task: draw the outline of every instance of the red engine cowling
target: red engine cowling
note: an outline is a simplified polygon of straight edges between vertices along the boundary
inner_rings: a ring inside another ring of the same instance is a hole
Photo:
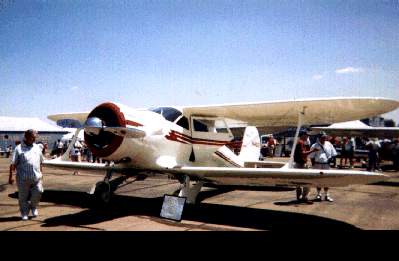
[[[115,152],[119,148],[123,141],[123,137],[112,133],[100,130],[97,135],[95,134],[84,132],[84,137],[86,144],[91,151],[95,157],[101,157],[103,158],[109,156]],[[88,114],[88,119],[93,118],[97,118],[101,120],[105,126],[120,127],[126,127],[126,120],[123,114],[118,106],[112,103],[108,102],[101,104],[91,111],[89,115]]]

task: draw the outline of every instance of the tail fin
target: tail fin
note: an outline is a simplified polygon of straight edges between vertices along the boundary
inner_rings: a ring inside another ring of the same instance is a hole
[[[259,160],[260,152],[260,139],[258,131],[256,127],[254,126],[249,126],[245,129],[244,133],[241,150],[240,151],[239,158],[245,162],[246,161],[257,161]]]

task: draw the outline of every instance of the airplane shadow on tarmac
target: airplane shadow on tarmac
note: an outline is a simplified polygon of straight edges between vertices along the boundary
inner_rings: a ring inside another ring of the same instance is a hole
[[[372,185],[387,186],[399,187],[399,182],[389,181],[389,180],[387,181],[383,181],[375,183],[369,184]]]
[[[183,220],[188,220],[207,223],[264,230],[282,230],[315,229],[319,228],[326,229],[357,230],[355,226],[344,222],[318,216],[281,211],[241,207],[206,203],[202,203],[195,205],[186,205],[182,215]],[[47,227],[53,227],[62,225],[77,226],[83,226],[107,221],[126,216],[137,215],[148,216],[156,221],[160,217],[160,213],[163,201],[163,197],[151,198],[144,198],[120,195],[113,195],[110,202],[107,206],[100,209],[87,209],[74,214],[70,214],[49,218],[45,220],[42,226]],[[84,192],[46,190],[42,197],[42,202],[50,202],[60,204],[78,206],[84,208],[89,208],[91,200],[90,195]],[[210,191],[201,192],[198,199],[209,197],[220,192]],[[173,225],[178,226],[184,226],[184,224],[175,222]]]
[[[20,221],[21,219],[21,217],[17,216],[13,216],[11,217],[0,217],[0,224],[1,222],[5,222]]]

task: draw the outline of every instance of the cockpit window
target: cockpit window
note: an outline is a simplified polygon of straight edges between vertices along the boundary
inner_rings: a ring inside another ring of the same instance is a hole
[[[152,109],[149,110],[157,113],[161,115],[167,120],[173,122],[181,115],[183,114],[178,110],[174,108],[168,107],[160,107]]]
[[[208,126],[204,123],[198,120],[193,119],[195,120],[193,120],[194,126],[194,130],[200,132],[208,132],[209,130],[208,131]]]
[[[188,130],[189,130],[189,124],[188,119],[184,116],[183,116],[175,123],[178,125]]]
[[[201,132],[222,133],[229,133],[228,127],[223,119],[215,118],[195,118],[197,119],[193,119],[193,123],[194,131]]]

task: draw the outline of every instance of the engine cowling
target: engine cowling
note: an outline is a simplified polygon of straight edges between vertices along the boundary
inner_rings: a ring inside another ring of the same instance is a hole
[[[113,103],[108,102],[101,104],[91,111],[87,119],[88,126],[92,125],[93,127],[97,127],[97,130],[92,130],[95,128],[86,127],[84,133],[84,138],[87,145],[89,149],[90,149],[94,156],[103,158],[109,156],[115,152],[121,145],[124,138],[111,132],[105,131],[101,129],[101,126],[126,127],[126,120],[123,113],[119,107]]]

